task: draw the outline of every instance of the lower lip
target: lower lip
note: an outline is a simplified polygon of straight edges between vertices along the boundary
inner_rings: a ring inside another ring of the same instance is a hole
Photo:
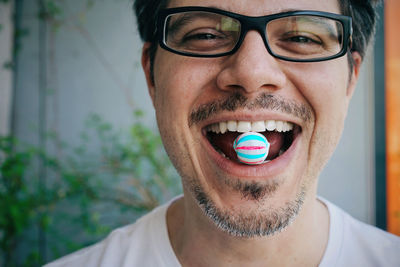
[[[288,166],[293,159],[294,159],[295,153],[300,144],[300,140],[301,132],[294,139],[292,144],[287,151],[285,151],[282,155],[267,163],[262,164],[258,165],[248,165],[242,164],[229,160],[225,158],[219,153],[215,150],[206,137],[203,135],[206,151],[211,157],[213,162],[221,169],[225,172],[230,175],[239,177],[245,179],[251,178],[254,179],[271,179],[282,173]]]

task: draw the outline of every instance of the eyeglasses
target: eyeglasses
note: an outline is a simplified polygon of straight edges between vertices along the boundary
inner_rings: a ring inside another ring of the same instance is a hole
[[[253,30],[260,32],[267,50],[272,56],[284,60],[298,62],[311,62],[322,61],[337,58],[345,55],[351,45],[352,23],[351,17],[319,11],[293,11],[258,17],[250,17],[218,9],[205,7],[180,7],[161,10],[157,23],[158,38],[160,46],[169,51],[180,55],[196,57],[219,57],[233,54],[239,49],[248,31]]]

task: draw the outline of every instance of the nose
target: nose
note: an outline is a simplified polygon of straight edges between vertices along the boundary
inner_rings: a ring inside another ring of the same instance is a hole
[[[241,90],[245,93],[250,94],[257,92],[262,89],[272,90],[273,91],[282,88],[286,82],[286,75],[282,70],[278,60],[269,54],[259,33],[255,31],[248,32],[239,49],[236,53],[228,57],[224,64],[222,69],[217,77],[217,86],[222,90]]]

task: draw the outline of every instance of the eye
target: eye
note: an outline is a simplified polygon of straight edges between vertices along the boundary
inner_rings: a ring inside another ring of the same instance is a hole
[[[292,33],[290,34],[285,34],[285,35],[281,40],[285,42],[291,42],[301,44],[316,44],[321,45],[322,43],[322,42],[318,36],[316,36],[309,34],[303,34],[301,35],[297,33]]]
[[[200,40],[211,40],[221,38],[223,37],[219,36],[218,36],[214,34],[208,33],[194,33],[196,34],[192,34],[186,35],[183,39],[183,41]]]
[[[214,51],[223,49],[226,50],[231,47],[234,43],[233,36],[217,30],[208,28],[203,28],[201,29],[197,29],[190,31],[186,33],[182,33],[182,36],[177,40],[176,44],[181,48],[188,50],[195,51]]]
[[[210,41],[220,39],[225,39],[228,37],[223,32],[217,31],[213,29],[198,29],[187,33],[183,36],[182,40],[183,42],[194,41],[202,41],[202,40],[206,41]]]
[[[317,42],[317,41],[307,37],[303,36],[295,36],[288,38],[288,40],[293,42],[300,43],[316,43],[320,44],[320,42]]]
[[[316,34],[304,31],[300,32],[296,31],[288,32],[281,35],[277,38],[272,40],[271,42],[273,49],[276,49],[276,52],[283,54],[287,54],[291,56],[296,55],[314,55],[324,53],[326,50],[326,44],[323,38]]]

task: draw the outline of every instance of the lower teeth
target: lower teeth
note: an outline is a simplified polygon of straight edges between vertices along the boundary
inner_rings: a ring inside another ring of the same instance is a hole
[[[231,160],[228,156],[225,155],[221,150],[217,149],[217,151],[220,155],[226,159]],[[270,162],[272,160],[265,160],[262,164]],[[237,161],[238,163],[242,163],[238,160]],[[281,151],[282,153],[284,152],[282,151]]]
[[[230,160],[230,158],[225,155],[220,149],[217,149],[217,152],[222,156],[225,158]]]
[[[225,153],[220,150],[220,149],[216,149],[219,154],[226,159],[231,160],[229,157],[224,154]],[[278,156],[278,157],[282,155],[285,151],[284,150],[280,150]],[[265,160],[263,163],[263,164],[266,163],[271,162],[271,160]],[[237,160],[238,163],[242,163],[241,162]]]

